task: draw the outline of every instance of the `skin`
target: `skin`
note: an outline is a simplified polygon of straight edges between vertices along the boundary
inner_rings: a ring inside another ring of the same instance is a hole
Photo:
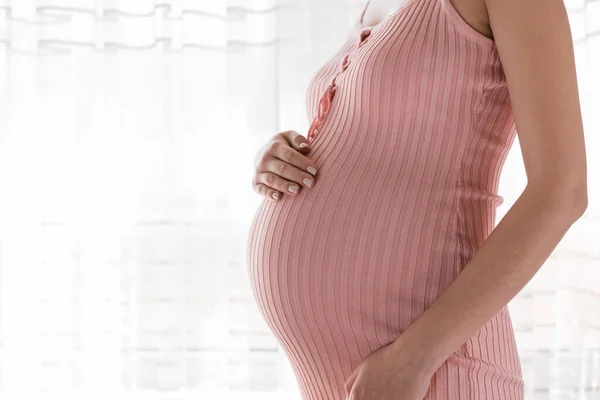
[[[479,32],[494,38],[506,77],[528,181],[526,188],[454,282],[441,295],[397,340],[373,353],[359,365],[345,383],[349,400],[367,400],[386,399],[421,400],[426,395],[431,378],[444,361],[508,303],[534,276],[570,227],[587,209],[587,175],[585,146],[571,35],[566,11],[562,0],[451,0],[460,15]]]
[[[551,254],[572,224],[582,216],[588,205],[586,154],[571,34],[567,14],[562,0],[450,0],[457,11],[469,25],[484,35],[494,39],[506,78],[528,182],[523,192],[456,279],[442,294],[397,340],[378,350],[362,361],[348,378],[345,385],[348,400],[375,400],[396,398],[404,400],[422,400],[437,369],[464,343],[507,304],[532,278]],[[258,193],[268,196],[276,192],[295,195],[285,190],[294,182],[301,183],[309,165],[316,167],[303,153],[300,143],[309,143],[297,132],[289,131],[277,135],[258,152],[253,186]],[[375,24],[386,16],[392,0],[372,0],[365,14],[365,21]],[[369,17],[370,7],[377,5],[379,11]]]
[[[273,201],[278,201],[284,192],[287,195],[295,195],[300,192],[302,187],[311,188],[314,184],[317,167],[313,160],[302,154],[309,152],[310,146],[306,138],[297,132],[293,131],[285,131],[277,134],[266,143],[257,153],[254,160],[255,172],[252,181],[252,187],[259,194]]]

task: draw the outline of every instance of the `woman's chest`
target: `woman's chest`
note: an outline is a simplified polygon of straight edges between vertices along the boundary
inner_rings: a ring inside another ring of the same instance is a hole
[[[362,25],[359,20],[351,29],[344,44],[313,75],[306,92],[306,112],[309,121],[319,118],[326,118],[323,103],[331,103],[343,97],[346,101],[343,107],[350,111],[377,106],[397,109],[422,96],[446,96],[450,93],[464,97],[476,95],[481,91],[486,78],[496,66],[491,52],[456,35],[452,36],[450,28],[442,17],[437,1],[411,2],[392,17],[373,27]]]
[[[373,28],[357,25],[349,32],[346,42],[315,72],[310,81],[306,93],[306,109],[308,119],[325,118],[328,106],[323,104],[339,101],[341,92],[353,100],[344,106],[358,108],[370,99],[377,102],[388,101],[381,97],[401,93],[403,87],[410,82],[417,82],[431,77],[434,69],[440,66],[435,64],[435,60],[441,61],[448,58],[447,49],[425,40],[427,33],[419,27],[410,24],[410,14],[395,23]]]

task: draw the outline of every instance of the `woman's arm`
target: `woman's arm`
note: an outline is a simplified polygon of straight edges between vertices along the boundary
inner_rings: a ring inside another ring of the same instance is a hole
[[[562,0],[485,0],[495,41],[506,77],[528,181],[524,191],[456,279],[432,305],[392,344],[402,353],[408,352],[418,366],[427,373],[434,373],[445,360],[497,313],[529,282],[552,252],[569,228],[583,213],[587,206],[587,178],[584,139],[571,35],[567,15]]]

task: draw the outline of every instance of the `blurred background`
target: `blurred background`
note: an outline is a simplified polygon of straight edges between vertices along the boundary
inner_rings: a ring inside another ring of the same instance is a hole
[[[247,230],[261,198],[251,190],[254,157],[260,146],[276,133],[290,128],[306,135],[305,89],[314,71],[338,49],[365,4],[364,0],[0,0],[0,399],[240,399],[299,399],[297,386],[287,359],[261,318],[250,291],[246,262]],[[600,399],[600,59],[600,0],[568,0],[586,131],[589,175],[589,207],[533,280],[509,305],[522,359],[528,399]],[[505,200],[498,212],[498,222],[519,195],[526,182],[517,139],[504,168],[500,190]]]

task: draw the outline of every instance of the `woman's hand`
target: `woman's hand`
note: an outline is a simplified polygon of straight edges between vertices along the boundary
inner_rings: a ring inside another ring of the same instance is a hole
[[[373,353],[359,364],[350,377],[345,381],[345,388],[348,400],[373,400],[390,399],[413,400],[423,400],[428,390],[433,373],[426,372],[410,353],[408,349],[402,347],[395,341]]]
[[[302,153],[310,151],[310,147],[305,137],[293,131],[284,131],[276,135],[259,150],[255,159],[255,174],[252,181],[253,189],[258,193],[272,200],[278,200],[282,193],[296,195],[302,186],[309,188],[314,185],[314,176],[317,172],[316,164]]]

